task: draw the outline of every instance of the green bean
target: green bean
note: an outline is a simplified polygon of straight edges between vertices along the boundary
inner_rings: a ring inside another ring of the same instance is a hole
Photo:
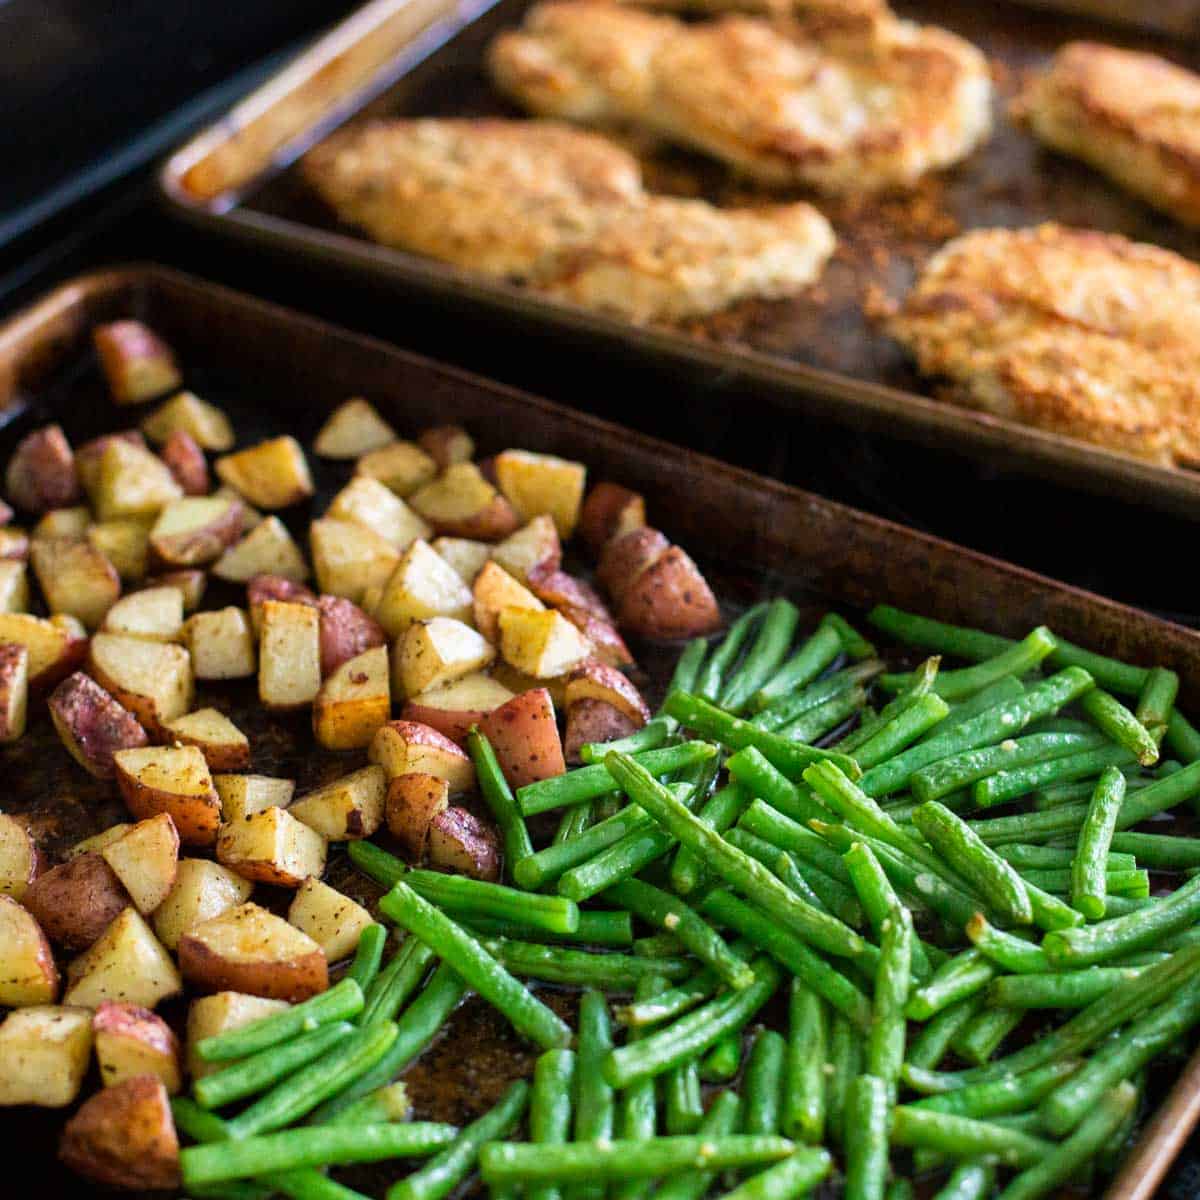
[[[796,822],[805,823],[812,819],[829,819],[833,815],[805,789],[800,788],[786,778],[755,748],[749,748],[729,756],[726,767],[731,777],[739,783],[748,795],[760,797],[771,807]]]
[[[392,1021],[418,987],[434,957],[433,952],[415,938],[406,938],[401,947],[377,977],[368,994],[357,1023],[364,1026],[381,1021]]]
[[[967,924],[966,933],[973,945],[990,961],[1007,971],[1019,974],[1043,973],[1052,970],[1051,966],[1040,946],[1019,936],[1013,935],[992,926],[981,913],[976,913]]]
[[[977,836],[994,848],[1005,843],[1018,842],[1025,843],[1043,841],[1070,836],[1075,837],[1087,814],[1088,804],[1069,804],[1045,811],[1020,813],[1010,816],[972,821],[972,827]]]
[[[1042,811],[1090,800],[1095,783],[1095,778],[1052,784],[1035,790],[1032,795],[1035,810]],[[1119,768],[1127,783],[1127,790],[1131,791],[1141,789],[1156,781],[1152,778],[1144,777],[1136,763]]]
[[[1151,766],[1159,760],[1159,749],[1157,740],[1142,724],[1131,710],[1109,693],[1098,687],[1080,698],[1080,707],[1092,723],[1115,742],[1122,746],[1143,766]]]
[[[390,1047],[375,1065],[337,1095],[316,1109],[312,1118],[314,1122],[332,1121],[363,1097],[394,1079],[406,1065],[421,1053],[437,1033],[466,993],[466,984],[448,965],[442,964],[436,970],[425,987],[396,1023],[397,1034]]]
[[[462,1130],[455,1140],[422,1167],[390,1187],[387,1193],[387,1200],[441,1200],[452,1192],[464,1181],[474,1168],[482,1145],[510,1134],[521,1121],[529,1101],[529,1086],[523,1079],[512,1083],[490,1111]]]
[[[604,1067],[605,1077],[613,1087],[623,1088],[642,1078],[659,1074],[704,1052],[726,1032],[743,1027],[764,1004],[779,984],[780,974],[773,962],[764,956],[754,961],[756,981],[750,988],[726,993],[634,1044],[615,1049],[607,1056]]]
[[[638,1026],[656,1024],[679,1015],[712,996],[718,990],[719,982],[714,974],[706,968],[702,968],[676,987],[642,998],[636,994],[633,1003],[616,1008],[614,1014],[623,1025]],[[741,939],[729,945],[731,952],[744,959],[753,952],[753,944],[746,940]]]
[[[782,1128],[784,1092],[784,1074],[788,1048],[783,1036],[772,1030],[760,1029],[752,1040],[743,1082],[744,1099],[743,1104],[742,1131],[748,1134],[778,1134]]]
[[[869,659],[824,676],[802,689],[780,697],[756,713],[751,722],[759,728],[770,731],[778,731],[811,713],[840,700],[869,682],[884,670],[884,664],[876,659]]]
[[[915,1193],[912,1183],[906,1178],[893,1178],[886,1189],[885,1200],[915,1200]]]
[[[807,711],[778,727],[777,733],[801,743],[813,744],[831,733],[863,708],[867,701],[867,693],[862,687],[855,687],[838,694],[816,707]]]
[[[977,950],[971,949],[961,953],[940,966],[927,983],[912,992],[906,1007],[906,1014],[911,1020],[924,1021],[953,1004],[981,991],[996,976],[996,968]]]
[[[845,1200],[883,1200],[888,1166],[889,1116],[891,1105],[891,1089],[886,1081],[864,1073],[853,1080],[848,1091],[843,1121],[846,1158],[844,1192]]]
[[[352,1034],[355,1027],[347,1022],[332,1022],[318,1027],[309,1033],[301,1034],[280,1046],[274,1046],[237,1061],[210,1075],[197,1079],[193,1090],[197,1101],[205,1108],[217,1108],[258,1093],[322,1055]]]
[[[693,690],[706,699],[715,701],[720,693],[724,679],[754,627],[767,608],[766,602],[761,602],[748,609],[732,623],[724,639],[713,651],[708,660],[698,672],[693,683]],[[672,687],[671,691],[688,689]]]
[[[912,1067],[931,1071],[942,1061],[954,1039],[983,1005],[985,996],[983,992],[977,992],[938,1011],[924,1025],[908,1049],[906,1061]]]
[[[716,1172],[694,1169],[681,1170],[663,1181],[654,1194],[656,1200],[702,1200],[716,1178]],[[716,1096],[697,1132],[697,1136],[711,1139],[727,1136],[735,1132],[739,1123],[740,1100],[736,1093],[726,1090]]]
[[[577,1065],[575,1081],[574,1141],[612,1140],[615,1123],[614,1091],[605,1078],[602,1068],[613,1046],[607,1002],[600,991],[588,989],[581,996],[578,1018]],[[604,1187],[591,1182],[581,1182],[568,1189],[567,1195],[576,1199],[604,1197]]]
[[[347,845],[347,854],[356,868],[383,887],[389,888],[406,874],[410,868],[405,862],[373,843],[363,840],[354,840]]]
[[[901,903],[877,857],[865,843],[856,843],[844,857],[844,861],[877,938],[882,936],[884,926],[893,909],[900,907]],[[913,936],[910,967],[914,978],[925,979],[933,972],[921,940]]]
[[[403,882],[399,882],[380,900],[380,909],[388,917],[418,937],[446,962],[478,993],[507,1017],[517,1030],[545,1049],[569,1043],[572,1035],[568,1026],[485,951],[476,939]]]
[[[801,688],[812,681],[836,659],[842,651],[842,644],[835,629],[823,623],[755,694],[751,702],[751,707],[758,710],[768,707],[772,702]],[[707,695],[701,688],[699,695]]]
[[[806,864],[802,868],[796,857],[784,851],[779,851],[772,867],[780,880],[793,891],[798,893],[852,927],[861,927],[864,916],[861,905],[853,892],[838,881],[826,875],[819,869]]]
[[[714,1170],[763,1166],[787,1157],[795,1150],[794,1143],[782,1137],[739,1135],[720,1137],[693,1135],[659,1138],[635,1143],[619,1140],[597,1143],[571,1143],[556,1147],[495,1141],[484,1146],[479,1157],[483,1179],[487,1184],[557,1182],[620,1182],[630,1178],[664,1178],[691,1168]]]
[[[1079,1072],[1081,1063],[1075,1059],[1050,1064],[1021,1075],[1012,1075],[996,1080],[925,1098],[913,1103],[911,1107],[955,1114],[980,1119],[1027,1112]]]
[[[902,1104],[892,1111],[892,1140],[897,1145],[913,1148],[930,1148],[950,1157],[960,1159],[993,1158],[1009,1166],[1022,1167],[1035,1163],[1052,1150],[1051,1144],[1042,1139],[994,1123],[942,1112],[936,1112]]]
[[[913,698],[911,704],[903,711],[880,723],[871,737],[858,745],[854,752],[855,759],[864,770],[879,765],[896,755],[944,720],[950,711],[946,701],[935,694],[927,694]],[[844,742],[837,748],[844,749]]]
[[[564,809],[558,823],[550,845],[546,850],[574,844],[594,823],[594,812],[598,801],[589,801],[570,808]],[[540,885],[540,881],[536,884],[523,883],[521,877],[514,869],[514,879],[519,885],[531,890]],[[533,855],[517,864],[521,869],[537,855]]]
[[[827,1176],[832,1168],[832,1159],[825,1149],[811,1148],[798,1150],[782,1161],[755,1174],[725,1195],[724,1200],[797,1200],[806,1195]]]
[[[621,1093],[618,1124],[621,1137],[626,1140],[639,1141],[655,1137],[658,1129],[657,1094],[656,1080],[652,1077],[640,1081]],[[644,1180],[628,1180],[614,1190],[613,1200],[643,1200],[652,1190],[651,1182]],[[667,981],[660,976],[650,976],[638,981],[634,996],[635,1003],[648,1001],[666,991]],[[627,1041],[635,1042],[643,1036],[645,1031],[634,1026],[628,1030]],[[533,1200],[546,1200],[535,1196]]]
[[[822,619],[822,624],[833,628],[837,633],[844,651],[850,658],[861,661],[876,656],[876,647],[836,612],[829,612]]]
[[[994,1179],[994,1169],[990,1163],[968,1161],[957,1166],[932,1200],[984,1200],[992,1194]]]
[[[911,958],[914,935],[911,915],[904,906],[896,905],[882,925],[880,958],[875,980],[872,1024],[869,1032],[866,1061],[868,1074],[883,1080],[894,1091],[904,1059],[906,1030],[905,1009],[911,982]]]
[[[982,807],[991,807],[1017,799],[1047,784],[1094,777],[1110,766],[1123,767],[1134,761],[1133,756],[1122,746],[1111,743],[1096,749],[1086,750],[1033,765],[999,772],[979,781],[973,786],[972,793],[976,803]]]
[[[1152,817],[1200,794],[1200,762],[1194,762],[1174,773],[1160,778],[1153,783],[1126,797],[1117,824],[1118,831],[1128,829]]]
[[[543,1144],[564,1144],[570,1137],[576,1069],[576,1054],[568,1049],[560,1048],[543,1052],[535,1062],[529,1114],[529,1133],[531,1142]],[[537,1185],[528,1189],[527,1200],[559,1200],[562,1193],[553,1183]]]
[[[493,955],[497,965],[521,978],[534,978],[548,983],[595,988],[608,991],[632,991],[638,980],[646,975],[657,974],[674,981],[687,977],[695,965],[687,958],[649,958],[617,953],[594,953],[567,947],[505,939],[490,939],[485,944],[486,951]]]
[[[666,700],[666,711],[686,727],[703,737],[711,737],[734,751],[752,746],[787,777],[799,776],[805,767],[815,762],[832,761],[855,778],[861,773],[853,759],[833,751],[803,745],[778,734],[763,730],[749,722],[726,713],[701,698],[682,693],[675,693]],[[654,774],[664,773],[655,764],[643,763]],[[611,756],[605,759],[606,764],[611,761]]]
[[[792,859],[783,851],[739,827],[726,834],[725,840],[731,846],[743,852],[773,871],[789,889],[812,906],[824,912],[830,912],[829,908],[811,886],[806,876],[802,875]],[[845,919],[840,913],[838,919]]]
[[[357,944],[354,957],[345,977],[355,980],[365,998],[371,986],[379,974],[388,932],[384,925],[373,923],[363,929]]]
[[[966,880],[989,906],[1017,923],[1032,924],[1034,913],[1029,894],[1019,874],[981,840],[969,825],[936,801],[927,801],[913,813],[914,823],[926,839],[960,877]]]
[[[782,664],[799,620],[799,612],[791,602],[783,598],[777,598],[768,605],[755,639],[737,673],[727,681],[720,694],[719,705],[733,714],[743,711],[759,688],[769,681]]]
[[[533,847],[524,820],[489,739],[473,726],[467,736],[467,748],[474,764],[481,793],[501,833],[503,839],[505,866],[511,875],[514,871],[516,864],[533,853]]]
[[[1148,1012],[1123,1030],[1120,1037],[1099,1048],[1078,1073],[1063,1083],[1043,1100],[1039,1109],[1039,1116],[1045,1128],[1054,1135],[1061,1138],[1077,1126],[1100,1101],[1104,1092],[1130,1077],[1185,1034],[1200,1021],[1200,988],[1194,984]]]
[[[586,743],[580,746],[579,755],[581,762],[588,765],[602,762],[604,755],[612,749],[616,749],[632,754],[661,747],[670,735],[675,724],[672,719],[664,717],[655,717],[629,735],[608,742]]]
[[[634,944],[632,917],[627,911],[582,910],[578,927],[573,934],[552,934],[521,921],[512,921],[480,916],[462,916],[461,921],[477,936],[500,937],[518,940],[540,940],[591,946],[626,947]]]
[[[675,669],[667,688],[667,694],[675,690],[690,691],[697,687],[701,670],[708,651],[707,638],[698,637],[689,641],[676,663]],[[673,731],[674,727],[673,721],[668,727]]]
[[[452,1125],[413,1122],[351,1128],[338,1126],[308,1127],[235,1140],[192,1146],[180,1151],[180,1171],[185,1188],[232,1179],[257,1176],[304,1167],[380,1161],[405,1156],[425,1155],[449,1143],[459,1131]]]
[[[663,1087],[665,1115],[664,1119],[667,1135],[682,1135],[695,1133],[701,1124],[704,1114],[701,1090],[701,1073],[697,1060],[693,1059],[674,1067],[665,1074]]]
[[[356,980],[347,978],[325,991],[309,999],[235,1030],[200,1040],[196,1046],[196,1054],[203,1062],[219,1062],[247,1056],[289,1040],[302,1032],[310,1032],[322,1023],[353,1019],[363,1009],[363,993]]]
[[[1166,744],[1186,763],[1191,763],[1200,759],[1200,732],[1175,708],[1170,714],[1164,739]]]
[[[1135,967],[1092,967],[1075,971],[1026,974],[998,978],[989,985],[988,998],[991,1003],[1002,1007],[1032,1009],[1077,1009],[1085,1007],[1094,1000],[1104,995],[1116,984],[1141,972]]]
[[[1092,1112],[1071,1137],[1049,1150],[1047,1154],[1011,1181],[1001,1194],[1002,1200],[1035,1200],[1052,1192],[1060,1185],[1070,1180],[1113,1136],[1126,1120],[1136,1101],[1137,1090],[1128,1083],[1124,1083],[1102,1095]]]
[[[923,743],[959,728],[969,720],[998,705],[1022,696],[1026,690],[1025,686],[1013,676],[1007,676],[963,701],[952,705],[950,713],[941,724],[922,738]],[[1029,723],[1034,728],[1042,728],[1045,718]]]
[[[845,1145],[845,1114],[851,1084],[862,1073],[863,1045],[862,1031],[840,1013],[833,1011],[830,1020],[828,1062],[825,1099],[827,1129],[831,1138],[840,1145]],[[826,1071],[825,1064],[820,1063],[822,1070]]]
[[[1135,856],[1138,863],[1155,870],[1180,870],[1200,867],[1200,838],[1180,837],[1148,833],[1123,832],[1114,834],[1111,845],[1114,852],[1127,853]],[[1110,854],[1109,860],[1110,864],[1115,854]]]
[[[740,827],[782,849],[790,852],[807,864],[816,867],[827,875],[844,884],[852,883],[852,874],[839,854],[827,846],[820,836],[805,826],[779,812],[775,808],[761,800],[755,799],[746,809],[737,823]]]
[[[698,819],[719,833],[723,833],[734,825],[750,801],[750,794],[736,780],[732,779],[725,787],[719,789],[710,796],[697,813]],[[708,878],[708,874],[693,851],[682,845],[676,852],[672,865],[670,879],[672,888],[678,895],[685,895],[697,889]]]
[[[534,894],[466,876],[412,868],[403,875],[404,883],[423,898],[457,918],[484,916],[518,921],[534,928],[556,934],[571,934],[577,931],[581,914],[574,901],[561,896]]]
[[[372,1125],[407,1119],[410,1114],[411,1106],[406,1085],[402,1081],[379,1087],[343,1109],[331,1123],[343,1125]]]
[[[640,957],[659,958],[667,958],[681,956],[683,948],[679,940],[671,933],[661,933],[656,935],[636,939],[633,944],[633,952]]]
[[[965,699],[1006,676],[1021,676],[1034,669],[1057,648],[1057,641],[1047,627],[1041,626],[1035,629],[1020,642],[1012,644],[997,654],[969,668],[940,672],[934,686],[937,693],[948,701]],[[879,682],[885,690],[894,691],[906,685],[911,677],[904,675],[884,675]]]
[[[1018,870],[1055,870],[1068,869],[1072,866],[1075,856],[1075,846],[1046,846],[1015,843],[999,847],[996,852]],[[1121,871],[1137,869],[1136,855],[1128,852],[1110,852],[1106,861],[1108,871]]]
[[[884,726],[909,711],[917,700],[930,693],[941,663],[940,656],[934,656],[925,660],[912,674],[912,681],[891,700],[871,719],[864,718],[858,729],[841,740],[840,747],[843,751],[852,754],[857,747],[868,741]]]
[[[808,1144],[820,1144],[823,1138],[826,1118],[826,1068],[829,1015],[821,998],[800,979],[793,977],[790,987],[789,1010],[789,1032],[786,1051],[786,1083],[783,1089],[781,1128],[786,1135]]]
[[[955,1052],[965,1061],[978,1065],[988,1062],[1004,1040],[1022,1020],[1025,1014],[1021,1009],[986,1008],[974,1016],[958,1034],[952,1043]]]
[[[1105,915],[1107,857],[1115,827],[1125,795],[1125,779],[1116,768],[1110,766],[1102,774],[1091,799],[1087,817],[1081,829],[1071,872],[1071,900],[1074,907],[1094,921]]]
[[[699,1062],[698,1072],[702,1081],[712,1084],[724,1083],[733,1079],[740,1069],[742,1054],[742,1029],[738,1027],[722,1035]]]
[[[522,888],[533,890],[553,881],[573,867],[586,862],[632,833],[652,827],[653,822],[649,815],[635,805],[628,805],[613,816],[576,832],[569,840],[557,841],[518,863],[514,871],[514,878]],[[566,814],[576,814],[588,809],[588,804],[566,810]]]

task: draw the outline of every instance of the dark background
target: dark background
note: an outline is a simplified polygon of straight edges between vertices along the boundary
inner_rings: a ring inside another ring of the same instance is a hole
[[[1193,625],[1200,625],[1194,523],[1002,471],[947,450],[936,451],[774,410],[734,378],[687,378],[639,367],[558,336],[541,335],[371,290],[334,275],[214,242],[171,222],[155,202],[150,166],[169,146],[221,111],[316,32],[354,7],[343,0],[240,0],[234,5],[98,3],[81,0],[0,0],[0,316],[6,316],[59,281],[99,265],[147,259],[203,275],[627,424],[918,528]],[[1200,1195],[1200,1141],[1196,1137],[1160,1194],[1170,1200]]]

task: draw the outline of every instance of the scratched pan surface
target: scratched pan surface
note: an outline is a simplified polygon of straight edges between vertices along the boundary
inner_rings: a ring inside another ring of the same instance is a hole
[[[145,319],[178,349],[191,387],[228,409],[243,442],[286,431],[308,444],[328,409],[352,393],[368,396],[404,435],[435,422],[461,422],[471,430],[484,454],[512,445],[577,457],[588,464],[593,478],[609,478],[644,491],[655,523],[698,555],[729,612],[780,591],[797,599],[811,619],[828,604],[853,612],[881,600],[1016,635],[1043,621],[1090,647],[1141,663],[1161,662],[1181,672],[1183,705],[1200,710],[1200,635],[1047,579],[597,420],[434,364],[244,296],[156,269],[134,268],[76,280],[0,329],[0,461],[29,427],[59,419],[73,440],[129,425],[136,415],[111,407],[88,347],[88,332],[95,322],[128,315]],[[23,741],[0,751],[4,810],[26,813],[51,855],[122,817],[114,787],[91,779],[70,762],[43,714],[37,716]],[[528,1073],[532,1055],[485,1006],[470,1001],[407,1077],[419,1115],[464,1122],[489,1106],[510,1079]],[[252,686],[201,689],[196,702],[224,708],[250,736],[255,771],[295,778],[301,791],[361,764],[362,756],[315,750],[304,718],[274,716],[259,709]],[[0,1116],[0,1148],[18,1152],[53,1197],[86,1195],[88,1188],[55,1164],[52,1147],[63,1115],[11,1110]],[[674,661],[671,647],[637,646],[648,694],[657,699]],[[311,507],[286,514],[298,534],[325,502],[345,471],[314,460],[319,492]],[[378,1196],[397,1171],[392,1166],[344,1173],[348,1182]],[[1141,1147],[1165,1171],[1183,1123],[1177,1122]],[[330,879],[366,903],[375,895],[335,854]],[[241,596],[213,585],[205,605],[241,601]],[[549,998],[566,1016],[574,999],[560,990]],[[287,894],[260,888],[265,902],[283,905]],[[1179,1085],[1196,1089],[1200,1071],[1189,1071]],[[182,1004],[165,1010],[172,1021],[183,1017]],[[1164,1093],[1175,1068],[1158,1080]]]
[[[1050,219],[1119,232],[1200,259],[1200,236],[1150,209],[1083,165],[1043,150],[1004,115],[1023,75],[1069,39],[1090,38],[1153,51],[1195,67],[1196,47],[1181,34],[1200,32],[1200,7],[1188,0],[1165,7],[1086,1],[1060,7],[1115,9],[1157,17],[1175,36],[1001,2],[974,4],[953,0],[898,0],[901,15],[951,28],[983,48],[993,62],[997,96],[994,135],[965,164],[927,179],[911,195],[815,200],[837,227],[840,248],[819,283],[800,296],[775,302],[750,301],[688,326],[638,328],[367,242],[361,233],[340,224],[305,183],[293,163],[299,153],[343,121],[385,116],[521,115],[494,92],[481,66],[484,49],[498,30],[518,24],[532,0],[375,0],[322,56],[300,61],[230,117],[180,150],[165,166],[160,182],[175,211],[208,228],[389,284],[439,297],[449,306],[504,313],[527,327],[552,325],[604,343],[609,352],[728,372],[758,381],[765,401],[810,408],[845,421],[939,444],[956,443],[988,458],[1192,514],[1200,512],[1200,473],[1148,464],[1054,434],[1044,433],[951,405],[915,373],[898,346],[883,335],[864,312],[870,300],[904,293],[922,262],[947,239],[970,227],[1018,226]],[[644,155],[647,182],[654,190],[706,197],[722,204],[755,203],[768,197],[699,155],[667,151]],[[369,103],[359,87],[377,59],[391,63],[365,92],[378,92]],[[420,30],[406,39],[395,31],[401,17]]]

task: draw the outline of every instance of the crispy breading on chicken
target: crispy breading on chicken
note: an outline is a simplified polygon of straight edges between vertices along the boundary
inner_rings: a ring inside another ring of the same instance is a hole
[[[1200,318],[1200,267],[1170,251],[1114,235],[1047,224],[1034,228],[977,230],[952,240],[931,260],[888,324],[889,332],[912,352],[922,373],[951,380],[961,402],[990,413],[1165,464],[1200,464],[1200,351],[1195,334]]]
[[[972,45],[941,29],[919,26],[887,16],[851,25],[735,16],[694,24],[600,0],[548,0],[529,10],[522,29],[501,33],[489,47],[488,64],[498,87],[536,114],[600,126],[632,126],[712,155],[760,183],[776,186],[808,185],[831,193],[912,185],[925,173],[960,161],[988,135],[991,118],[991,83],[985,58]]]
[[[626,5],[655,11],[710,15],[738,13],[779,18],[788,17],[811,27],[822,26],[830,30],[862,30],[880,20],[892,18],[891,10],[883,0],[619,0]]]
[[[350,128],[322,142],[303,161],[306,178],[345,221],[359,226],[380,243],[525,284],[553,296],[638,321],[675,320],[708,314],[748,297],[776,298],[800,291],[816,279],[835,246],[829,223],[811,206],[801,203],[737,210],[719,209],[705,202],[649,196],[643,189],[637,159],[600,136],[550,122],[455,119],[392,120]]]
[[[1012,108],[1015,115],[1044,143],[1093,166],[1153,206],[1192,226],[1200,226],[1200,76],[1155,55],[1078,41],[1060,48],[1047,69],[1032,78]]]

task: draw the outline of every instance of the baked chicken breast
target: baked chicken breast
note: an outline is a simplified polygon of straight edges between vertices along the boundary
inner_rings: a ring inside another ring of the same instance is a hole
[[[695,24],[601,0],[548,0],[528,11],[523,28],[498,35],[489,49],[488,62],[494,80],[504,92],[536,114],[596,126],[632,126],[711,155],[758,182],[773,186],[807,185],[833,193],[911,185],[925,173],[958,162],[988,135],[991,116],[991,84],[985,59],[972,45],[941,29],[922,27],[887,16],[861,23],[780,21],[738,15]]]
[[[951,379],[960,402],[993,414],[1165,464],[1200,465],[1200,348],[1194,335],[1200,321],[1200,267],[1170,251],[1114,235],[1048,224],[1023,230],[991,229],[970,232],[948,243],[929,263],[888,324],[890,333],[910,350],[923,374]]]

